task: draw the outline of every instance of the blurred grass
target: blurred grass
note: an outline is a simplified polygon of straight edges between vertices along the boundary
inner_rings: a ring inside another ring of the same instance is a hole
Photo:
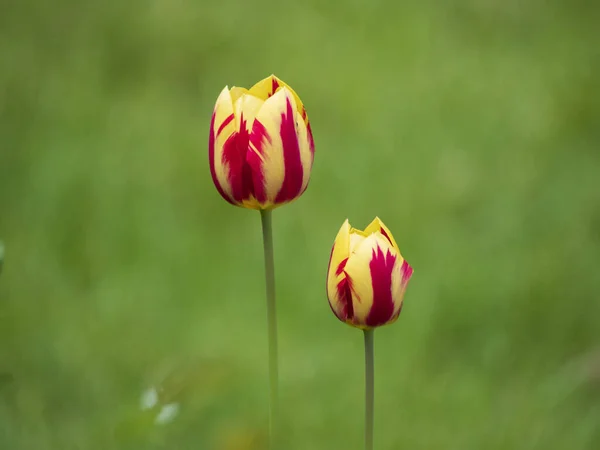
[[[324,278],[331,242],[345,217],[362,227],[378,214],[392,230],[415,271],[400,322],[376,333],[376,448],[596,450],[600,445],[600,370],[592,371],[600,359],[600,191],[597,179],[600,168],[598,7],[590,2],[468,0],[445,2],[340,1],[268,2],[165,0],[144,1],[0,0],[0,235],[7,252],[0,284],[0,449],[14,449],[251,448],[234,442],[259,442],[266,419],[266,342],[259,215],[229,206],[216,193],[208,173],[206,149],[208,123],[216,95],[225,84],[247,86],[273,72],[292,85],[307,105],[318,149],[311,185],[301,200],[274,213],[280,324],[283,415],[289,450],[361,449],[362,437],[362,361],[360,333],[337,322],[326,305]],[[139,396],[163,366],[187,378],[180,416],[170,425],[121,441],[112,431],[138,409]],[[228,383],[206,382],[214,371],[226,370]]]

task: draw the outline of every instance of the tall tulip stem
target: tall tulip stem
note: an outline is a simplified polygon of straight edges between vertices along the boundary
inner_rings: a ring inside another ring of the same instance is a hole
[[[277,438],[277,428],[276,424],[277,420],[278,398],[278,357],[277,326],[275,288],[274,260],[273,251],[272,224],[272,212],[269,210],[260,210],[263,236],[266,284],[267,312],[268,332],[269,366],[270,402],[269,415],[269,430],[270,450],[275,450]]]
[[[374,415],[374,330],[370,329],[371,330],[364,330],[365,362],[365,450],[373,450],[373,437]]]

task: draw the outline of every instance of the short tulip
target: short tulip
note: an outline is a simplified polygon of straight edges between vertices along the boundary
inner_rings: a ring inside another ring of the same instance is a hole
[[[335,240],[330,257],[327,279],[327,292],[330,305],[337,318],[350,325],[363,329],[369,329],[392,323],[398,318],[402,307],[405,289],[413,271],[412,267],[404,260],[391,233],[379,218],[375,218],[371,224],[363,231],[352,228],[346,219]]]
[[[308,186],[314,155],[314,143],[306,111],[298,95],[286,84],[272,75],[249,89],[225,87],[217,99],[210,126],[209,143],[209,161],[212,178],[220,195],[231,204],[251,209],[268,210],[292,201],[300,196]]]

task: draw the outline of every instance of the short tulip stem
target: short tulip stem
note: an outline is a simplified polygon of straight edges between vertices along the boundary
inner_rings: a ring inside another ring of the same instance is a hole
[[[374,407],[374,330],[364,330],[365,364],[365,450],[373,450]]]
[[[275,450],[277,439],[277,428],[276,424],[277,420],[278,398],[278,357],[277,326],[275,288],[274,261],[272,230],[272,212],[269,210],[260,210],[261,216],[265,265],[267,308],[268,336],[269,360],[270,409],[269,407],[269,430],[270,450]]]

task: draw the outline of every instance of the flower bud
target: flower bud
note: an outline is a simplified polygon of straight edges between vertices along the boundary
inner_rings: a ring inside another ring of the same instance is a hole
[[[363,231],[352,228],[346,219],[335,240],[331,253],[327,277],[327,292],[331,309],[340,320],[350,325],[363,329],[369,329],[392,323],[397,320],[402,307],[404,294],[407,284],[414,270],[403,258],[391,233],[378,217]]]
[[[209,163],[213,181],[220,195],[231,204],[252,209],[271,209],[294,200],[304,192],[308,185],[314,157],[314,144],[311,129],[305,109],[299,97],[288,85],[272,75],[249,89],[234,87],[229,90],[226,86],[217,99],[210,126],[209,141]]]

